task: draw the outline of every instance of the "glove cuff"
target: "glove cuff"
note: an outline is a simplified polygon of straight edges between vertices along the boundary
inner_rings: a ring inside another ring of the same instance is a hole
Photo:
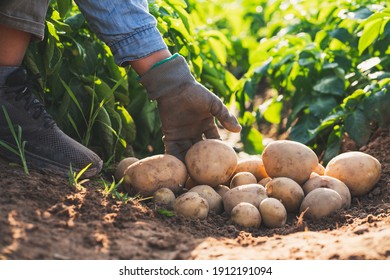
[[[179,89],[183,89],[187,84],[192,84],[196,82],[190,71],[190,70],[186,61],[181,55],[175,54],[175,55],[166,60],[162,61],[158,63],[142,76],[139,78],[139,82],[144,86],[147,92],[150,99],[155,100],[159,98],[168,94],[177,92]]]

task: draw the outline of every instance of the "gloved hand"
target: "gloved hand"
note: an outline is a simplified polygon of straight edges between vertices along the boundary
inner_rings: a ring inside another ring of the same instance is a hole
[[[187,150],[195,143],[205,138],[221,139],[216,125],[214,121],[215,116],[223,126],[223,127],[232,132],[240,132],[241,128],[235,116],[230,113],[227,108],[218,97],[195,80],[190,71],[186,61],[182,56],[176,55],[169,60],[153,68],[141,77],[139,81],[146,89],[150,99],[157,100],[159,113],[162,125],[163,139],[165,147],[165,152],[175,156],[183,161]]]

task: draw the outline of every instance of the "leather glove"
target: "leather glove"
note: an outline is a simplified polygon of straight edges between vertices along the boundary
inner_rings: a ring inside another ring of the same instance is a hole
[[[149,98],[153,100],[157,100],[157,104],[162,125],[163,140],[166,153],[173,155],[183,161],[187,150],[195,143],[205,138],[214,139],[221,139],[216,125],[214,121],[215,116],[224,128],[232,132],[240,132],[241,128],[235,116],[230,113],[227,108],[219,98],[195,80],[191,73],[186,60],[181,56],[176,54],[172,58],[165,62],[154,67],[142,76],[139,81],[147,90]]]

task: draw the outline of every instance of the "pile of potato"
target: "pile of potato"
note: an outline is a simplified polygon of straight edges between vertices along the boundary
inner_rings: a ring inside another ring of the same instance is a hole
[[[261,155],[239,159],[235,151],[223,141],[211,139],[205,139],[192,146],[187,153],[184,163],[171,155],[156,155],[139,160],[135,158],[128,158],[119,163],[115,176],[117,180],[124,178],[123,185],[129,193],[153,197],[154,202],[161,207],[174,210],[177,215],[204,220],[211,211],[217,214],[227,213],[233,223],[245,227],[258,227],[262,224],[270,228],[285,226],[288,212],[298,214],[304,212],[304,218],[318,219],[331,214],[342,208],[350,208],[351,196],[363,196],[373,188],[381,176],[381,165],[378,160],[367,154],[358,151],[342,153],[331,160],[325,167],[320,164],[317,155],[308,147],[300,143],[288,140],[277,140],[268,144]]]

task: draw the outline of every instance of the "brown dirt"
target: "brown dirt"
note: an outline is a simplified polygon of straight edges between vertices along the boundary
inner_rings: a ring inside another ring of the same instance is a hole
[[[65,178],[32,171],[29,176],[25,175],[19,167],[14,167],[0,160],[0,259],[127,259],[162,259],[166,260],[179,259],[316,259],[390,259],[390,134],[388,129],[377,132],[370,143],[361,150],[374,156],[381,162],[383,169],[382,177],[376,187],[366,196],[353,199],[351,209],[342,210],[330,217],[317,221],[304,220],[300,223],[295,215],[291,215],[286,226],[279,229],[268,229],[262,226],[258,229],[238,228],[231,223],[227,216],[211,214],[206,220],[195,221],[179,217],[167,217],[158,213],[150,201],[138,202],[134,200],[124,204],[113,198],[104,195],[101,179],[94,179],[84,184],[85,188],[80,191],[71,186]]]

